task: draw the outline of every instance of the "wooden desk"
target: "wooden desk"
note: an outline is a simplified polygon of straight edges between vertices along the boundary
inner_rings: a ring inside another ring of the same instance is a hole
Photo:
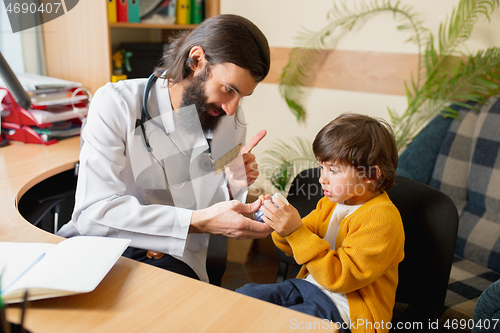
[[[32,332],[189,332],[279,332],[298,331],[310,327],[322,332],[336,330],[326,321],[254,299],[211,285],[122,257],[95,290],[90,293],[31,302],[26,315],[25,326]],[[16,204],[22,194],[35,184],[53,175],[73,168],[78,158],[79,138],[71,138],[50,146],[16,143],[0,149],[0,241],[35,242],[58,243],[62,238],[39,229],[25,220],[16,209]],[[19,322],[20,311],[19,306],[8,306],[7,315],[8,321]]]

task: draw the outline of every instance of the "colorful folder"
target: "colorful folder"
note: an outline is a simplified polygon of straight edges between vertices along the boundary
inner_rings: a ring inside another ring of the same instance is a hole
[[[191,23],[191,0],[177,0],[176,13],[176,23],[182,25],[187,25]]]
[[[128,22],[128,0],[116,0],[117,2],[117,21],[120,22]]]
[[[176,0],[171,0],[168,4],[167,12],[167,16],[170,17],[176,17],[176,7],[177,3]],[[177,23],[176,21],[175,23]]]
[[[191,0],[191,24],[199,24],[203,21],[204,17],[204,5],[203,7],[204,1],[202,0]]]
[[[118,22],[117,21],[117,7],[116,0],[108,0],[108,21],[112,23]]]
[[[128,22],[139,23],[140,21],[140,15],[139,4],[140,0],[128,0]]]

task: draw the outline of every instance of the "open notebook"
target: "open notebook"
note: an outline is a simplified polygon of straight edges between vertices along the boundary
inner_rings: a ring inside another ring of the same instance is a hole
[[[40,243],[28,243],[0,242],[0,251],[1,297],[5,303],[14,303],[23,301],[24,291],[28,289],[28,299],[32,300],[62,296],[93,291],[113,266],[129,244],[131,240],[102,237],[84,236],[78,236],[63,241],[58,244]]]

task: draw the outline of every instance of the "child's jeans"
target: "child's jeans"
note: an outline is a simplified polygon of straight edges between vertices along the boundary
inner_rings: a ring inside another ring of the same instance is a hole
[[[339,332],[351,332],[344,323],[336,306],[329,297],[322,292],[317,286],[307,281],[299,279],[288,279],[281,283],[273,284],[254,284],[256,283],[247,284],[241,288],[237,289],[236,292],[262,300],[304,313],[331,321],[339,323],[338,327],[342,327]]]

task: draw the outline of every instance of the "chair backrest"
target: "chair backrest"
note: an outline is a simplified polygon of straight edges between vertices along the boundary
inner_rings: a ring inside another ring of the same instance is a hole
[[[395,185],[387,192],[401,214],[405,231],[405,258],[399,266],[399,283],[396,298],[398,302],[410,304],[405,314],[409,319],[416,320],[434,319],[443,306],[447,290],[457,237],[459,219],[457,209],[452,200],[443,192],[417,181],[397,176],[395,180]]]
[[[396,302],[408,304],[402,320],[406,321],[410,320],[419,321],[425,324],[428,319],[435,319],[444,304],[454,253],[458,228],[458,213],[455,205],[447,195],[425,184],[396,175],[395,184],[388,192],[391,199],[401,214],[405,232],[405,258],[399,266],[399,282],[396,298]],[[287,199],[299,212],[302,218],[315,208],[317,203],[323,196],[318,180],[320,175],[319,168],[301,171],[291,184]],[[278,255],[279,260],[284,256]]]
[[[316,208],[317,202],[324,196],[320,183],[319,185],[320,169],[318,168],[312,168],[301,171],[292,182],[287,195],[287,199],[291,205],[297,209],[301,217],[304,217]]]

